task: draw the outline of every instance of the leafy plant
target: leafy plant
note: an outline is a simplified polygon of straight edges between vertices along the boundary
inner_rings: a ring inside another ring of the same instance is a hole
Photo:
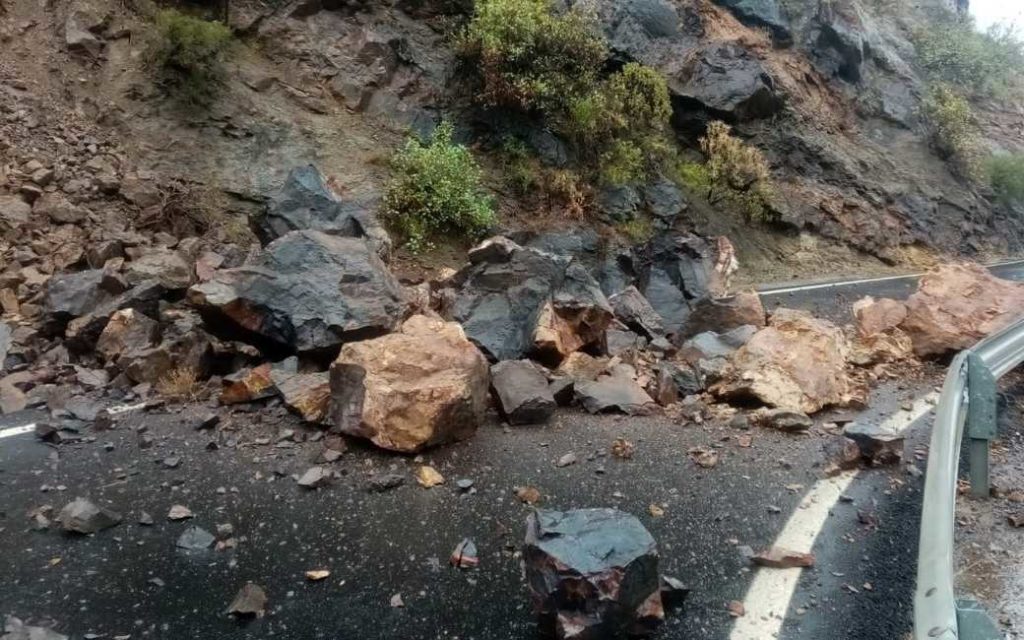
[[[1024,153],[997,155],[990,158],[988,164],[988,172],[993,189],[1004,203],[1024,203]]]
[[[978,139],[978,131],[971,105],[965,97],[948,84],[937,84],[932,87],[922,104],[922,110],[931,130],[933,142],[936,148],[943,157],[953,162],[959,172],[969,179],[980,181],[984,179],[984,169],[983,156]]]
[[[715,121],[709,124],[705,135],[700,140],[701,149],[705,157],[704,164],[685,162],[680,165],[677,174],[681,183],[692,191],[702,194],[713,205],[722,206],[740,213],[748,220],[766,222],[774,220],[774,213],[769,204],[772,193],[770,169],[761,151],[732,135],[730,127],[723,122]]]
[[[478,63],[484,88],[478,98],[490,106],[509,106],[525,109],[537,109],[547,112],[564,110],[568,98],[586,93],[596,82],[599,68],[606,56],[606,49],[592,17],[577,7],[561,14],[554,13],[550,0],[476,0],[473,18],[459,40],[462,53]]]
[[[173,9],[165,9],[157,13],[149,55],[153,65],[159,70],[163,80],[177,89],[181,98],[187,103],[198,104],[207,102],[214,96],[223,76],[223,62],[234,42],[231,30],[222,23],[209,21],[190,16]]]
[[[947,16],[914,33],[914,42],[922,65],[936,78],[976,94],[997,94],[1008,88],[1024,67],[1024,44],[1011,26],[995,25],[986,32],[979,32],[970,16]]]
[[[441,234],[451,234],[476,237],[487,231],[495,222],[493,202],[482,188],[482,171],[469,150],[463,145],[453,142],[453,126],[445,121],[435,131],[428,144],[412,136],[391,160],[392,178],[384,198],[384,217],[402,237],[407,247],[415,252],[428,247],[431,239]]]
[[[601,75],[608,51],[590,16],[577,6],[563,13],[556,12],[550,0],[477,0],[474,17],[461,37],[461,52],[475,63],[484,88],[476,98],[485,105],[509,107],[540,114],[554,131],[577,146],[590,178],[614,185],[640,181],[655,171],[673,154],[668,135],[671,106],[667,85],[663,77],[653,69],[633,62],[603,81]]]

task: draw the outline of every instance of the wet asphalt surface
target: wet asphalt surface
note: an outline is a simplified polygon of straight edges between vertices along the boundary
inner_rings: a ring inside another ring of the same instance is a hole
[[[314,490],[299,488],[293,476],[306,470],[324,446],[316,442],[272,442],[283,428],[312,435],[279,407],[229,413],[216,433],[192,430],[194,408],[134,412],[120,417],[114,430],[93,434],[95,442],[51,447],[29,434],[0,440],[0,485],[4,498],[0,535],[0,613],[52,626],[73,637],[242,638],[537,638],[518,555],[529,507],[514,497],[514,486],[536,486],[544,496],[541,506],[561,509],[614,506],[638,516],[658,541],[663,573],[679,577],[694,589],[684,609],[671,611],[659,638],[728,638],[732,623],[726,603],[743,599],[754,573],[736,546],[769,547],[806,491],[823,475],[825,433],[820,426],[802,437],[759,428],[746,433],[717,420],[699,424],[664,416],[639,418],[560,412],[550,426],[507,429],[494,420],[469,441],[429,452],[418,459],[386,454],[355,443],[332,468],[341,475],[330,487]],[[806,570],[784,628],[783,638],[889,638],[908,631],[920,481],[896,467],[865,471],[849,492],[854,502],[838,504],[816,546],[817,567]],[[88,537],[32,529],[27,513],[41,505],[61,506],[81,495],[123,514],[123,524]],[[232,550],[183,551],[174,547],[177,537],[192,523],[212,532],[221,523],[233,524],[238,546]],[[236,592],[249,579],[264,587],[269,598],[267,616],[241,625],[223,613]],[[451,550],[467,536],[480,548],[480,568],[461,572],[446,565]],[[384,470],[406,475],[406,484],[383,495],[366,491],[368,477]],[[421,462],[432,464],[448,479],[444,485],[427,490],[414,483],[413,474]],[[721,458],[714,469],[699,468],[687,455],[692,447],[714,448]],[[875,410],[882,414],[931,383],[922,381],[918,389],[881,394]],[[606,454],[617,436],[635,443],[635,457],[625,461]],[[875,529],[860,522],[857,510],[875,505],[885,526]],[[189,507],[197,517],[187,522],[167,522],[166,513],[175,503]],[[331,570],[324,582],[307,582],[305,570]],[[454,485],[457,478],[473,479],[475,493],[461,493]],[[873,592],[850,593],[842,585],[877,584]],[[579,462],[560,469],[554,462],[572,451]],[[153,447],[139,449],[139,427],[153,439]],[[180,466],[170,470],[159,463],[168,456],[180,457]],[[143,510],[155,518],[151,527],[136,523]],[[665,509],[662,518],[648,514],[652,502]],[[742,433],[753,435],[751,448],[739,446]],[[394,609],[389,602],[399,592],[406,606]]]

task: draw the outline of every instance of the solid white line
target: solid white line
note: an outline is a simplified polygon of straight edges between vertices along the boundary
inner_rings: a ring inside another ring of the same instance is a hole
[[[762,297],[767,296],[822,289],[827,288],[838,288],[863,284],[877,283],[882,282],[896,280],[918,278],[923,274],[909,274],[874,278],[825,283],[790,287],[781,289],[771,289],[758,292]]]
[[[19,435],[32,432],[35,430],[36,425],[33,423],[26,425],[8,428],[0,430],[0,439]]]
[[[920,278],[924,273],[909,274],[860,279],[793,286],[785,288],[757,290],[762,297],[767,296],[822,289],[827,288],[838,288],[857,285],[883,282],[903,279]],[[1024,261],[1010,261],[985,266],[987,269],[1024,264]]]
[[[764,640],[778,636],[803,569],[776,569],[762,568],[757,572],[744,600],[745,615],[736,620],[729,640]],[[834,477],[820,480],[801,501],[773,545],[800,553],[811,553],[816,539],[823,529],[834,506],[859,474],[859,470],[851,470]],[[882,432],[904,432],[933,409],[937,393],[931,392],[915,400],[910,411],[900,410],[887,417],[879,427]]]
[[[783,569],[759,570],[753,581],[744,601],[745,615],[737,619],[729,640],[763,640],[777,637],[803,569]],[[810,553],[816,538],[826,522],[833,507],[858,474],[856,469],[818,482],[802,501],[775,542],[775,546],[802,553]]]

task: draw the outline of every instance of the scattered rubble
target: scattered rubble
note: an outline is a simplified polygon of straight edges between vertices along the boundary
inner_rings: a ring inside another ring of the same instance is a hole
[[[756,565],[765,567],[781,569],[798,568],[806,568],[813,567],[815,563],[815,558],[813,554],[797,552],[779,547],[771,547],[763,551],[752,556],[751,561]]]

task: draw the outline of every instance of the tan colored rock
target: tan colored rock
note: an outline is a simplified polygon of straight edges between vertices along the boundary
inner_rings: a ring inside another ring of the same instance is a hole
[[[610,362],[608,358],[597,358],[583,352],[573,352],[558,367],[556,374],[561,377],[566,377],[576,381],[593,381],[608,369]]]
[[[327,421],[330,399],[330,385],[328,373],[324,372],[292,374],[284,374],[271,370],[271,377],[286,406],[306,421],[312,423],[323,423]]]
[[[755,334],[733,357],[733,369],[724,380],[713,387],[712,392],[723,398],[753,399],[772,407],[801,411],[809,414],[831,405],[843,405],[849,402],[855,387],[846,370],[846,362],[850,352],[850,345],[840,329],[828,321],[814,318],[808,312],[781,308],[775,311],[768,326]]]
[[[858,365],[866,365],[903,360],[913,355],[913,344],[909,336],[900,329],[896,328],[885,332],[865,337],[858,334],[850,357],[851,362]]]
[[[371,340],[345,344],[331,369],[331,418],[335,428],[346,434],[367,438],[379,447],[404,452],[414,452],[433,445],[470,437],[483,420],[488,403],[489,369],[486,359],[468,339],[459,325],[423,316],[414,316],[403,324],[399,332]]]
[[[265,363],[251,369],[246,369],[223,378],[221,393],[219,399],[220,403],[226,405],[250,402],[272,396],[277,392],[271,373],[271,363]]]
[[[604,333],[612,318],[612,314],[606,306],[592,305],[580,305],[576,308],[566,304],[556,310],[553,303],[549,301],[542,306],[538,317],[533,339],[533,355],[544,362],[557,363],[588,344],[601,343]]]
[[[133,285],[146,280],[155,279],[168,289],[174,290],[187,289],[191,283],[192,275],[190,266],[180,254],[171,250],[159,248],[147,248],[144,253],[126,264],[124,271],[126,279]]]
[[[870,296],[866,296],[853,304],[853,311],[856,321],[857,333],[864,338],[869,338],[889,331],[899,326],[907,318],[907,308],[904,303],[896,300],[883,298],[877,300]]]
[[[153,346],[157,338],[159,327],[158,323],[138,311],[129,308],[115,312],[100,335],[95,348],[108,362],[116,360],[119,356],[130,351],[146,349]]]
[[[1024,316],[1024,284],[999,279],[979,265],[965,264],[943,265],[921,277],[918,289],[907,301],[907,318],[900,326],[912,339],[915,353],[920,356],[936,355],[968,348],[987,336],[1005,327]]]

